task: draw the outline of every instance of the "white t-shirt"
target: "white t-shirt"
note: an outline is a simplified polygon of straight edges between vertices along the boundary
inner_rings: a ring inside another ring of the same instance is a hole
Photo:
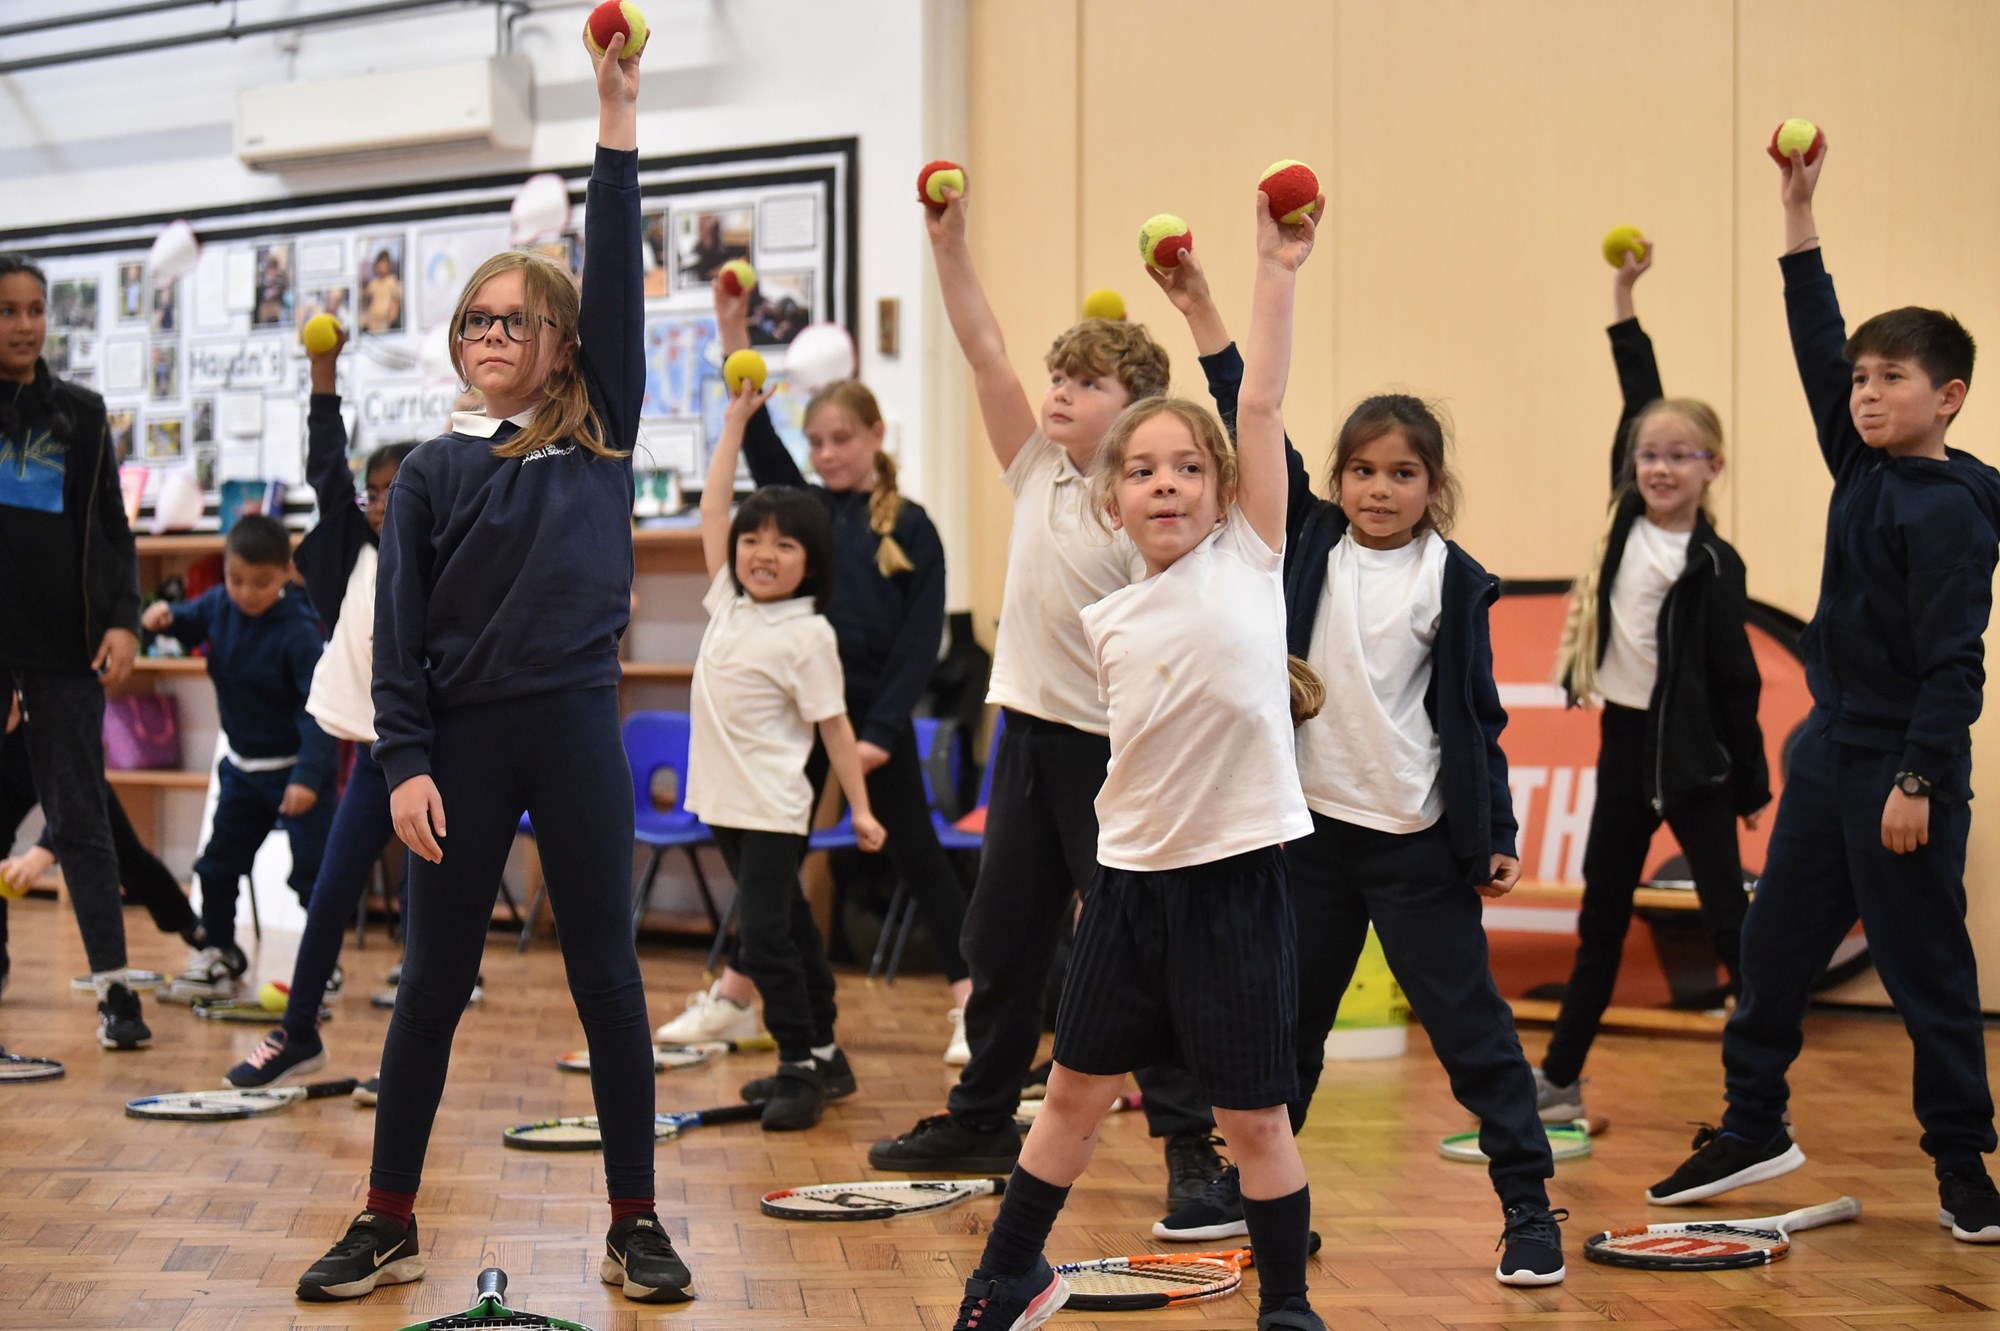
[[[1657,633],[1663,601],[1686,567],[1691,531],[1672,532],[1661,529],[1642,514],[1632,523],[1610,595],[1612,620],[1606,652],[1597,672],[1598,694],[1606,701],[1641,710],[1650,707],[1658,668]]]
[[[314,670],[305,709],[335,739],[374,744],[376,737],[372,692],[372,643],[379,555],[375,546],[364,543],[348,579],[334,631]]]
[[[1290,714],[1281,554],[1273,552],[1237,511],[1220,529],[1164,571],[1107,596],[1081,613],[1109,713],[1111,759],[1096,805],[1099,822],[1098,861],[1110,867],[1151,872],[1203,864],[1311,834],[1312,823],[1300,789]]]
[[[1037,428],[1002,476],[1015,497],[1004,594],[987,701],[1096,735],[1110,733],[1105,708],[1099,696],[1095,660],[1077,612],[1144,576],[1144,562],[1125,534],[1113,534],[1085,512],[1087,481],[1063,449]]]
[[[1439,741],[1424,704],[1433,674],[1432,653],[1442,615],[1442,581],[1449,547],[1433,530],[1395,550],[1375,550],[1356,543],[1351,530],[1331,550],[1307,657],[1326,682],[1327,704],[1321,713],[1298,729],[1298,762],[1307,805],[1320,815],[1384,832],[1409,835],[1434,825],[1442,814]]]
[[[738,591],[727,567],[718,572],[702,602],[711,617],[702,639],[691,686],[691,736],[688,781],[682,804],[711,826],[804,835],[808,830],[814,793],[804,773],[817,723],[844,713],[844,682],[834,630],[808,596],[761,603]]]

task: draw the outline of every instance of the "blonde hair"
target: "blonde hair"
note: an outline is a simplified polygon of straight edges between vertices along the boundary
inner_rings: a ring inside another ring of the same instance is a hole
[[[1599,614],[1603,571],[1614,529],[1628,500],[1636,496],[1636,465],[1632,457],[1643,424],[1657,415],[1670,414],[1681,419],[1701,436],[1705,447],[1719,459],[1723,451],[1723,434],[1719,416],[1708,404],[1692,398],[1662,398],[1650,403],[1629,422],[1623,441],[1623,459],[1613,497],[1589,563],[1572,585],[1556,661],[1555,681],[1567,690],[1573,705],[1597,695],[1600,633]],[[1705,487],[1701,510],[1707,514]]]
[[[450,361],[462,384],[468,384],[459,332],[478,292],[487,281],[507,271],[520,271],[523,285],[523,316],[536,335],[526,344],[535,348],[535,359],[523,373],[530,373],[546,353],[554,358],[546,370],[534,416],[516,435],[492,446],[495,456],[517,459],[570,437],[594,454],[615,458],[628,455],[606,438],[605,427],[590,399],[578,359],[580,303],[578,288],[566,269],[540,255],[510,250],[490,257],[474,271],[461,294],[448,327]],[[553,351],[543,342],[540,331],[546,326],[552,330]]]
[[[1112,376],[1126,388],[1131,401],[1164,396],[1171,382],[1168,354],[1154,341],[1142,324],[1088,317],[1057,336],[1045,357],[1045,367],[1051,372]]]
[[[873,458],[874,482],[868,502],[870,530],[879,537],[875,563],[884,579],[914,571],[914,564],[892,534],[904,503],[898,487],[898,471],[894,458],[878,446]],[[846,379],[824,384],[809,397],[801,419],[809,422],[815,412],[830,405],[850,412],[866,430],[876,430],[883,422],[878,402],[870,390],[858,380]]]

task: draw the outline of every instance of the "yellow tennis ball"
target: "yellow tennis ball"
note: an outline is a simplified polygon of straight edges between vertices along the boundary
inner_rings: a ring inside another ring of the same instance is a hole
[[[944,191],[948,189],[963,196],[967,185],[963,166],[945,159],[938,159],[926,164],[920,171],[918,182],[918,199],[934,212],[942,212],[949,203]]]
[[[1151,217],[1143,224],[1139,238],[1139,251],[1142,258],[1153,269],[1163,272],[1180,266],[1179,252],[1192,249],[1194,243],[1190,227],[1184,220],[1176,216],[1162,213]]]
[[[1607,263],[1616,268],[1622,267],[1624,257],[1628,252],[1643,262],[1648,252],[1648,248],[1638,227],[1627,225],[1620,225],[1612,228],[1605,234],[1602,243],[1602,253]]]
[[[1099,318],[1117,321],[1125,320],[1127,312],[1122,296],[1116,291],[1105,287],[1091,291],[1084,299],[1081,311],[1083,318]]]
[[[1800,152],[1808,165],[1814,162],[1824,148],[1824,141],[1820,130],[1812,121],[1800,118],[1791,118],[1783,121],[1775,131],[1767,148],[1769,155],[1781,165],[1786,164],[1792,151]]]
[[[314,356],[323,355],[333,351],[339,343],[341,332],[339,321],[329,314],[321,313],[310,317],[301,329],[301,342],[308,354]]]
[[[744,259],[733,259],[723,265],[720,272],[723,289],[731,296],[739,296],[755,287],[757,283],[757,275],[753,265]]]
[[[723,376],[729,392],[733,397],[740,391],[739,385],[747,379],[753,391],[762,389],[767,379],[768,371],[764,358],[754,350],[746,348],[732,353],[723,363]]]
[[[260,1006],[266,1010],[275,1013],[284,1011],[288,1004],[289,996],[288,987],[281,982],[269,981],[260,988],[258,996]]]
[[[585,34],[587,44],[593,56],[602,56],[614,36],[622,32],[626,39],[620,58],[632,58],[640,55],[649,39],[649,29],[642,11],[630,0],[606,0],[592,10],[586,21]]]

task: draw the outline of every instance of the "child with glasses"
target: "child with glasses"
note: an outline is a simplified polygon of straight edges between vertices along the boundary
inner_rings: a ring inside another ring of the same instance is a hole
[[[1615,984],[1636,891],[1654,835],[1664,819],[1679,842],[1697,892],[1704,928],[1735,993],[1740,934],[1746,907],[1736,820],[1753,829],[1770,796],[1763,738],[1757,714],[1761,680],[1746,632],[1746,573],[1740,555],[1713,529],[1704,498],[1724,468],[1721,427],[1714,409],[1696,399],[1665,398],[1651,342],[1634,314],[1633,287],[1655,260],[1648,240],[1641,254],[1627,254],[1614,280],[1615,323],[1608,330],[1625,400],[1611,454],[1613,497],[1594,559],[1574,585],[1558,662],[1558,678],[1573,705],[1602,702],[1596,797],[1585,850],[1578,951],[1548,1051],[1536,1073],[1539,1107],[1544,1122],[1569,1122],[1584,1115],[1580,1074]]]

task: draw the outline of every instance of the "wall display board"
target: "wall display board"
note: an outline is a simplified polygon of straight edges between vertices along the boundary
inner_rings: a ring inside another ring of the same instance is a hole
[[[189,470],[205,496],[204,528],[215,528],[217,490],[229,480],[277,480],[294,487],[286,509],[301,518],[312,507],[302,466],[310,373],[298,331],[315,313],[333,314],[349,333],[338,376],[354,464],[380,444],[429,438],[443,430],[460,386],[449,365],[447,323],[466,278],[488,255],[512,247],[535,249],[579,273],[587,164],[560,171],[573,199],[569,228],[514,247],[508,210],[527,173],[316,196],[186,214],[203,246],[193,272],[166,286],[156,284],[146,262],[153,239],[172,217],[146,216],[0,233],[0,251],[23,252],[42,266],[51,282],[46,356],[53,371],[104,395],[120,462],[150,471],[141,512],[149,512],[167,471]],[[732,258],[749,258],[761,277],[750,312],[751,334],[782,381],[783,347],[809,322],[833,321],[853,331],[858,289],[856,262],[857,141],[851,138],[641,159],[648,377],[637,457],[640,512],[681,482],[698,485],[725,401],[709,281]],[[772,401],[781,432],[804,464],[797,404],[783,393]]]

